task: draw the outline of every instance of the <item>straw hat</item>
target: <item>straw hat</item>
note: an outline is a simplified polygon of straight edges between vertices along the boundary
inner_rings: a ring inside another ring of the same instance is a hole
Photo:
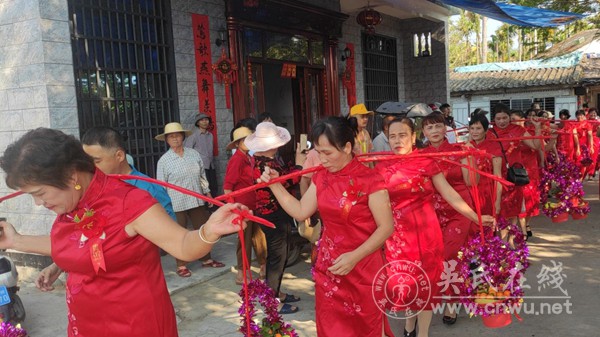
[[[165,141],[165,138],[167,134],[183,132],[184,133],[186,137],[192,134],[193,133],[189,130],[184,130],[181,124],[177,122],[173,122],[165,125],[164,129],[164,133],[160,134],[155,137],[155,139],[161,141]]]
[[[239,141],[243,139],[252,134],[252,132],[249,128],[245,127],[240,127],[236,129],[235,129],[233,133],[233,140],[227,145],[226,149],[230,150],[234,148]]]
[[[291,137],[289,131],[283,127],[279,127],[270,122],[262,122],[257,125],[256,131],[252,134],[247,136],[244,142],[246,146],[249,149],[256,152],[266,151],[280,147],[290,141]]]
[[[368,111],[365,105],[361,103],[353,106],[352,107],[350,111],[349,117],[351,117],[359,115],[369,114],[373,114],[373,111]]]

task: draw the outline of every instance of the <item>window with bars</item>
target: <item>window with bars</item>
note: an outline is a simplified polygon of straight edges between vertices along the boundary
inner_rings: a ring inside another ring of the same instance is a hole
[[[517,99],[495,100],[491,100],[490,103],[491,110],[494,111],[495,106],[498,104],[503,104],[507,106],[512,110],[521,110],[525,112],[530,109],[532,104],[535,103],[539,104],[540,109],[549,111],[554,113],[555,107],[555,97],[544,97],[546,98],[522,99]]]
[[[399,97],[398,90],[397,49],[395,38],[379,35],[362,33],[363,62],[364,88],[364,94],[365,104],[369,110],[373,111],[382,104],[389,101],[398,101]],[[373,136],[377,134],[373,130],[381,130],[380,125],[373,125],[371,129]],[[375,123],[379,124],[379,119],[375,119]]]
[[[119,1],[114,0],[69,0],[69,12],[72,28],[72,43],[80,133],[94,126],[109,126],[119,130],[126,140],[127,151],[134,157],[136,168],[149,175],[154,176],[156,163],[166,149],[165,144],[154,140],[154,136],[160,133],[166,123],[179,120],[174,70],[171,25],[170,1],[146,0]]]

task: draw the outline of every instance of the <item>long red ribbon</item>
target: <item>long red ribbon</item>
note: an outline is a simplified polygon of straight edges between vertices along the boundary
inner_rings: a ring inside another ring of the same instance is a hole
[[[521,140],[540,139],[550,139],[553,137],[549,136],[525,136],[521,137],[501,138],[495,138],[489,137],[488,139],[492,141],[510,141]]]
[[[219,200],[229,200],[235,198],[235,197],[258,189],[267,187],[272,184],[282,182],[287,180],[293,178],[304,175],[309,173],[318,171],[324,168],[321,164],[313,167],[298,171],[297,171],[272,179],[267,183],[263,182],[244,188],[219,196],[214,199]]]
[[[112,174],[108,175],[119,179],[125,180],[129,180],[133,179],[137,180],[141,180],[149,182],[173,189],[184,194],[190,195],[215,205],[218,206],[223,206],[224,203],[213,198],[208,197],[199,193],[162,181],[147,177],[138,176],[130,175]],[[271,228],[275,228],[275,225],[268,221],[259,217],[253,215],[248,211],[244,211],[235,209],[231,211],[247,219],[264,225]]]
[[[24,194],[24,192],[22,191],[17,191],[15,192],[0,198],[0,203],[4,201],[18,196]]]

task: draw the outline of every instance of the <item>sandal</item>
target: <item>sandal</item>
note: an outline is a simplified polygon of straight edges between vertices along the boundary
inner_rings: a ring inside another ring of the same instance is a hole
[[[189,277],[192,275],[191,271],[186,267],[181,267],[176,270],[177,275],[184,278]]]
[[[283,303],[292,303],[297,302],[301,300],[300,298],[294,295],[290,294],[286,294],[284,299],[280,299],[280,302]]]
[[[290,314],[298,312],[299,308],[288,304],[283,304],[282,308],[277,312],[280,314]]]
[[[202,267],[206,267],[219,268],[225,267],[225,264],[222,263],[211,259],[212,260],[204,261],[202,263]]]

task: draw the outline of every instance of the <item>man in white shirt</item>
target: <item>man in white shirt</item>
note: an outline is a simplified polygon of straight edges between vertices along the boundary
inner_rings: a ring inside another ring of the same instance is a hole
[[[382,131],[379,135],[374,138],[373,143],[373,152],[382,152],[391,151],[391,148],[389,144],[388,136],[389,124],[396,117],[392,115],[388,115],[383,118]]]

